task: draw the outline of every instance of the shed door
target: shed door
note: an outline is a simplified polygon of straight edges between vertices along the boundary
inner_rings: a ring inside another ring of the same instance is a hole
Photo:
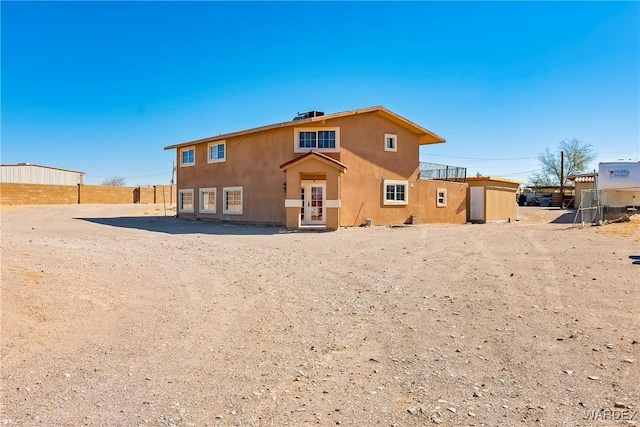
[[[470,221],[484,221],[484,187],[470,187]]]

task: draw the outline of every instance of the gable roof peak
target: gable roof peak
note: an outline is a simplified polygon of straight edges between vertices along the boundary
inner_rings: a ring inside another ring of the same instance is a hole
[[[196,144],[212,142],[238,136],[270,130],[284,127],[299,126],[303,124],[311,124],[315,122],[331,120],[343,117],[370,113],[379,114],[391,121],[409,130],[418,136],[420,145],[439,143],[445,143],[445,139],[407,119],[395,113],[380,105],[375,106],[335,113],[327,114],[313,114],[312,117],[298,118],[285,122],[278,123],[220,135],[167,146],[163,149],[168,150]],[[317,110],[313,113],[320,113]]]

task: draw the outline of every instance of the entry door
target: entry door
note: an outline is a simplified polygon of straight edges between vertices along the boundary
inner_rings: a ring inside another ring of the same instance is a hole
[[[304,183],[303,181],[301,191],[301,197],[303,202],[303,206],[301,211],[302,215],[302,225],[326,225],[325,201],[326,197],[325,193],[326,187],[326,183]]]
[[[470,220],[475,221],[484,221],[484,187],[470,187]]]

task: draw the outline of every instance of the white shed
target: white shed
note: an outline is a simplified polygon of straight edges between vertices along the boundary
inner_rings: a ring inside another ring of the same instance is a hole
[[[9,165],[0,165],[0,183],[7,183],[38,184],[53,185],[71,185],[84,184],[84,172],[70,170],[26,163],[20,163]]]

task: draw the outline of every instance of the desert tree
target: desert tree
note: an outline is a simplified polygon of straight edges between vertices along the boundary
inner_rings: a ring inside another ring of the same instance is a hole
[[[113,175],[105,179],[101,184],[101,185],[108,186],[124,186],[125,184],[125,178],[117,175]]]
[[[579,174],[585,172],[590,162],[594,160],[596,155],[591,145],[579,139],[574,138],[560,141],[555,152],[547,148],[537,156],[541,169],[530,178],[532,186],[553,186],[560,185],[562,175],[566,181],[562,184],[567,185],[567,176]],[[564,157],[563,172],[561,169],[561,153],[564,153]]]

